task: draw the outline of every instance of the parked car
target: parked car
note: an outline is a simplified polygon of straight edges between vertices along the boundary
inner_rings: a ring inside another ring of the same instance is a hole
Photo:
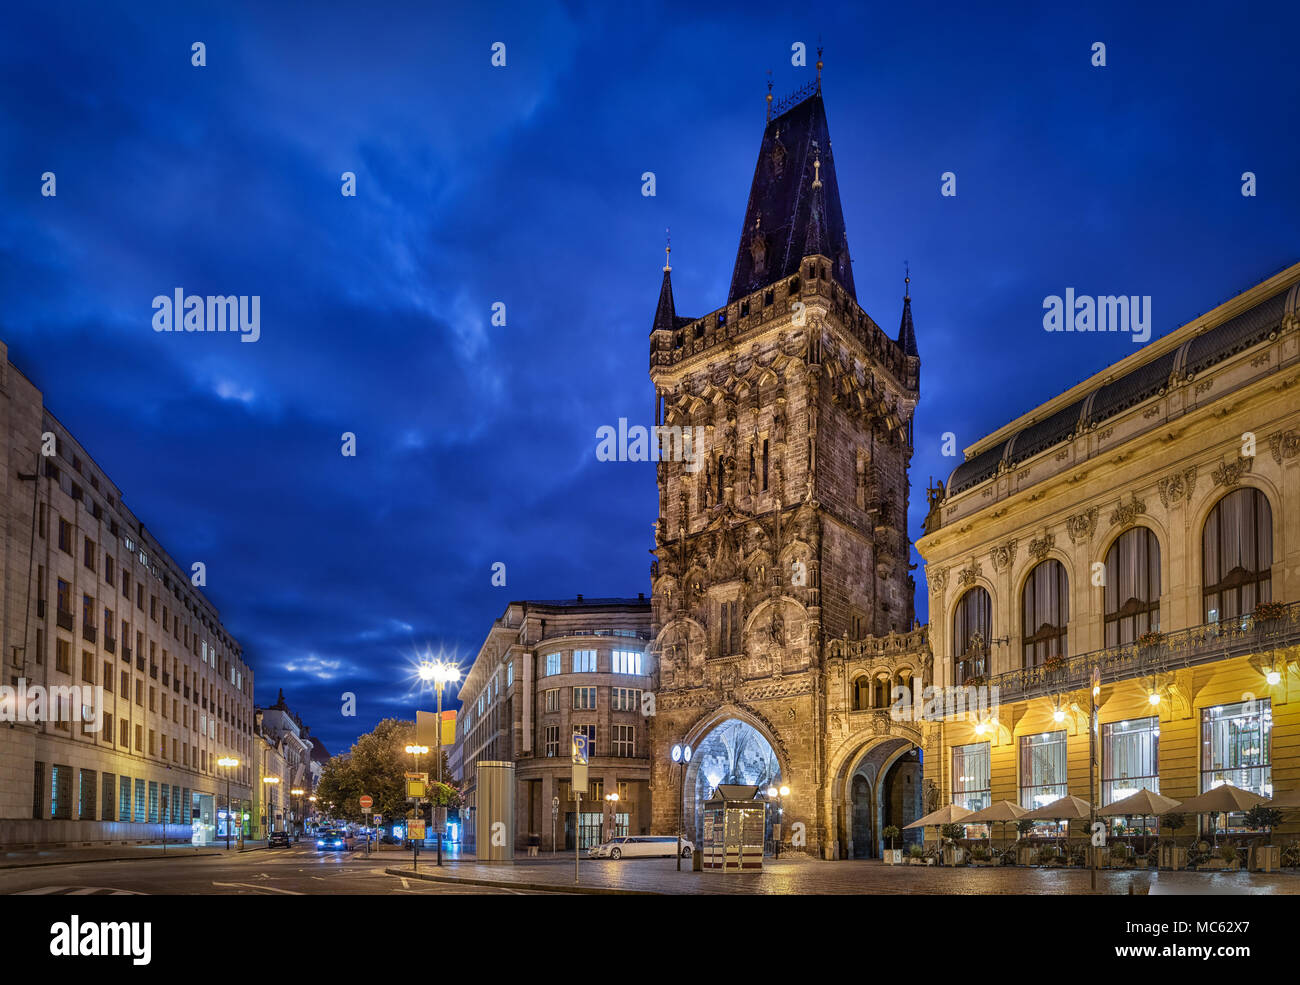
[[[288,831],[274,831],[269,834],[268,839],[268,848],[281,847],[290,847],[291,843],[291,839]]]
[[[355,837],[351,832],[339,829],[334,829],[319,832],[316,843],[317,848],[323,851],[328,850],[343,850],[350,851],[354,849],[356,844]]]
[[[588,856],[595,858],[609,858],[617,860],[626,857],[674,857],[677,853],[678,840],[676,836],[645,836],[618,837],[588,849]],[[681,855],[685,858],[690,857],[695,847],[689,840],[681,839]]]

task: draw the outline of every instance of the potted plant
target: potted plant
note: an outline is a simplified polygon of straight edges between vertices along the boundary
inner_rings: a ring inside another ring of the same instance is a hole
[[[1284,866],[1294,868],[1300,867],[1300,842],[1294,841],[1283,847],[1281,851],[1281,864]]]
[[[1109,863],[1111,867],[1118,868],[1128,867],[1130,859],[1129,847],[1126,843],[1120,842],[1112,842],[1109,849]]]
[[[1035,857],[1035,864],[1040,866],[1057,865],[1061,862],[1055,846],[1051,845],[1043,845],[1036,850]]]
[[[986,845],[976,845],[971,848],[970,852],[971,866],[984,867],[991,866],[996,864],[991,850]]]
[[[1266,634],[1281,628],[1280,624],[1287,614],[1287,607],[1283,602],[1271,601],[1258,603],[1251,615],[1251,620],[1255,629],[1262,634]]]
[[[898,865],[903,863],[902,850],[895,847],[895,843],[901,832],[897,826],[891,824],[884,828],[882,833],[890,846],[883,852],[885,864]]]
[[[1138,636],[1136,643],[1139,650],[1143,651],[1151,649],[1165,643],[1166,637],[1164,633],[1156,631],[1149,631]]]
[[[919,844],[912,844],[909,849],[909,865],[919,865],[926,864],[925,854],[925,850],[923,846]]]
[[[1034,864],[1035,847],[1025,841],[1026,836],[1033,830],[1035,822],[1029,820],[1022,819],[1015,821],[1015,826],[1019,840],[1015,846],[1015,851],[1016,864],[1025,865]]]
[[[1160,867],[1170,869],[1183,869],[1189,861],[1186,849],[1178,845],[1176,841],[1176,832],[1186,826],[1186,817],[1180,813],[1169,813],[1159,819],[1161,824],[1172,832],[1171,840],[1161,846],[1160,855]]]
[[[1222,868],[1234,871],[1239,870],[1242,854],[1240,848],[1233,842],[1227,841],[1218,847],[1218,857],[1222,863]]]
[[[956,843],[964,835],[964,826],[956,823],[945,824],[941,829],[942,843],[942,859],[944,865],[958,865],[964,862],[964,848]]]
[[[1248,870],[1270,872],[1280,866],[1280,850],[1271,844],[1271,830],[1282,821],[1282,815],[1280,810],[1263,805],[1258,805],[1245,813],[1245,823],[1251,830],[1264,830],[1264,843],[1250,846]]]

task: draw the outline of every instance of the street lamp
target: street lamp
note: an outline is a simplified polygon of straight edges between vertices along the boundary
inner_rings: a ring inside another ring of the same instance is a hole
[[[407,745],[404,752],[415,755],[415,771],[419,773],[419,756],[429,752],[429,747],[421,745]]]
[[[437,780],[440,787],[443,781],[442,764],[443,729],[442,722],[442,701],[444,688],[449,683],[457,683],[461,677],[461,671],[455,663],[441,660],[424,661],[419,668],[420,680],[434,685],[437,697],[436,731],[437,735]],[[443,824],[437,823],[437,831],[438,865],[441,865],[442,850]],[[438,805],[434,805],[435,812],[439,809]]]
[[[778,819],[774,826],[774,859],[779,857],[783,822],[784,800],[790,793],[790,788],[783,784],[779,788],[773,785],[768,787],[767,792],[768,799],[778,799]]]
[[[226,769],[227,787],[226,812],[226,851],[230,850],[230,831],[232,819],[230,786],[231,780],[230,771],[239,765],[240,761],[236,758],[227,756],[218,759],[218,765]]]
[[[301,822],[301,797],[305,794],[305,790],[301,788],[294,788],[290,790],[291,796],[298,798],[298,802],[293,808],[293,819],[295,827]],[[295,841],[297,838],[297,832],[295,831],[294,835]]]
[[[678,805],[679,809],[679,816],[677,850],[677,870],[681,871],[682,846],[684,819],[684,785],[685,769],[692,756],[692,750],[690,745],[675,744],[671,751],[671,758],[673,763],[678,764],[680,768]]]
[[[617,805],[620,799],[618,792],[613,792],[605,795],[605,799],[609,816],[607,840],[611,840],[615,835],[616,824],[615,821]]]
[[[264,806],[266,810],[266,823],[268,843],[269,848],[269,835],[273,829],[273,806],[269,800],[271,793],[269,786],[265,791],[264,802]],[[273,776],[265,776],[262,780],[263,783],[269,785],[275,785],[281,782],[279,777]]]

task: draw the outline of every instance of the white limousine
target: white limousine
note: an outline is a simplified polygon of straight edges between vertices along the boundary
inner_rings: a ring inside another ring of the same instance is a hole
[[[620,859],[624,857],[674,857],[677,852],[678,840],[676,836],[642,836],[618,837],[588,849],[588,856],[595,858]],[[691,857],[694,847],[690,841],[683,839],[681,843],[681,853],[683,857]]]

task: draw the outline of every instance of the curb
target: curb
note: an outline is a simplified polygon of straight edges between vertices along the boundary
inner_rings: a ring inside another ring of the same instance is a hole
[[[583,894],[645,896],[666,895],[655,891],[592,887],[579,885],[566,886],[549,883],[490,880],[473,877],[451,876],[441,876],[415,872],[401,868],[386,868],[385,872],[390,875],[427,881],[511,889],[520,889],[550,892],[562,894]]]
[[[29,862],[6,862],[0,863],[0,870],[6,870],[63,865],[80,865],[105,862],[124,862],[165,860],[185,858],[206,857],[222,854],[213,852],[187,853],[183,854],[179,853],[164,855],[160,853],[156,856],[137,856],[79,859],[46,860]]]

